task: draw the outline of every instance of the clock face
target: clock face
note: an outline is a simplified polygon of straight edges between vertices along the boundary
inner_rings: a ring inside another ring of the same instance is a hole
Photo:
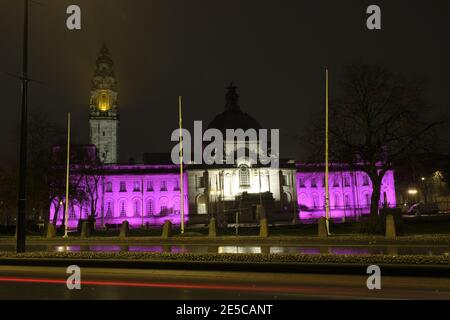
[[[101,92],[98,97],[97,102],[97,107],[99,111],[106,112],[110,110],[111,109],[111,105],[110,96],[107,92]]]

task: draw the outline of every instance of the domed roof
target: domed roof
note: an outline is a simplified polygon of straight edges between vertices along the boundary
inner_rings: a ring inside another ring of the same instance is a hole
[[[212,121],[207,127],[207,129],[215,128],[219,130],[223,133],[225,133],[227,129],[241,129],[245,130],[252,129],[258,130],[262,128],[258,121],[248,114],[241,111],[239,104],[239,97],[236,91],[237,86],[236,88],[232,82],[228,88],[227,87],[228,91],[226,97],[225,111],[216,116]]]

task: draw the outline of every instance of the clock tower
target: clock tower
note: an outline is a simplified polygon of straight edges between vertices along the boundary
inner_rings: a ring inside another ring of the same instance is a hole
[[[95,72],[92,83],[92,88],[90,102],[90,113],[89,117],[90,127],[90,142],[97,147],[98,156],[102,163],[109,164],[118,163],[118,144],[119,116],[117,108],[117,83],[114,71],[114,65],[109,53],[108,47],[104,44],[97,59]]]

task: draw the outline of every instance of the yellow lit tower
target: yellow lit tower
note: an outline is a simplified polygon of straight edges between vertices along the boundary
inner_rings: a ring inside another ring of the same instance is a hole
[[[96,62],[96,68],[92,83],[92,88],[90,102],[90,113],[89,117],[90,127],[90,143],[96,145],[98,152],[98,156],[103,163],[109,164],[118,162],[118,138],[119,124],[120,120],[117,108],[117,83],[114,71],[114,65],[109,53],[108,47],[104,43]]]

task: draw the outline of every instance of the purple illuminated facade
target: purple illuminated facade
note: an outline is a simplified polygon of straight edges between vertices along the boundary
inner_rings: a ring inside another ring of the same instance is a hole
[[[119,110],[117,104],[118,89],[111,57],[104,45],[98,58],[93,80],[90,103],[90,145],[75,147],[77,156],[84,155],[79,162],[71,160],[71,191],[68,216],[70,228],[76,228],[80,221],[94,216],[96,226],[102,228],[128,221],[131,227],[160,226],[168,220],[176,225],[180,224],[181,201],[179,167],[172,164],[170,158],[143,159],[142,164],[117,164],[119,157]],[[210,166],[198,164],[186,165],[183,181],[184,216],[187,224],[207,225],[210,218],[215,216],[220,227],[235,223],[238,214],[240,223],[258,223],[256,207],[262,204],[265,208],[265,215],[270,223],[316,220],[325,215],[324,204],[325,195],[324,180],[324,167],[316,164],[301,164],[289,159],[280,159],[280,168],[275,168],[254,164],[244,158],[233,165]],[[369,177],[361,171],[351,170],[344,165],[331,165],[329,178],[331,218],[340,220],[357,217],[369,213],[372,186]],[[256,119],[241,110],[235,85],[229,85],[225,108],[207,127],[224,132],[228,129],[263,129]],[[50,220],[61,226],[64,218],[64,174],[55,179],[50,211]],[[394,172],[389,170],[382,181],[380,206],[396,207]],[[56,146],[53,151],[60,155],[55,170],[61,167],[65,160],[64,147]]]
[[[119,225],[125,220],[129,222],[131,227],[139,227],[143,225],[159,226],[168,220],[178,226],[181,220],[180,209],[180,183],[179,167],[172,165],[103,165],[99,174],[96,202],[96,227],[105,227],[112,225]],[[69,228],[76,228],[80,219],[87,220],[91,210],[91,199],[85,202],[73,200],[69,206]],[[63,206],[57,204],[64,199],[54,199],[50,212],[50,221],[52,221],[56,211],[58,214],[58,221],[62,224],[64,213]],[[185,221],[188,222],[189,208],[185,204]],[[187,205],[187,188],[185,187],[184,197]],[[187,180],[186,173],[183,180],[186,187]],[[77,179],[76,174],[72,180]],[[79,187],[84,188],[83,183]]]
[[[168,219],[175,225],[180,225],[180,184],[179,167],[174,165],[149,165],[135,164],[133,165],[103,165],[99,175],[97,193],[95,204],[96,226],[102,228],[111,225],[118,225],[127,220],[134,229],[143,226],[162,226]],[[372,186],[369,178],[364,172],[348,170],[345,165],[331,165],[330,170],[329,181],[331,218],[338,221],[357,218],[363,215],[369,214],[372,191]],[[300,221],[313,221],[325,215],[325,198],[324,175],[322,168],[315,165],[297,163],[295,186],[297,205],[292,207],[297,213]],[[190,218],[207,222],[210,216],[221,214],[220,210],[216,212],[199,211],[195,203],[189,203],[189,192],[193,193],[197,192],[197,188],[187,183],[190,172],[188,165],[184,177],[184,203],[185,221],[188,225]],[[382,182],[380,198],[380,207],[396,207],[394,175],[392,169],[385,174]],[[91,210],[91,200],[82,201],[72,200],[69,206],[69,228],[76,228],[79,220],[87,220]],[[50,212],[50,220],[52,222],[56,211],[58,215],[58,224],[63,224],[64,208],[60,203],[64,198],[54,199]],[[270,214],[274,221],[286,220],[290,222],[290,217],[281,209]],[[77,180],[76,168],[74,169],[72,181]],[[81,190],[87,188],[80,183]]]
[[[362,171],[350,170],[347,165],[330,165],[329,182],[330,208],[330,218],[337,219],[356,218],[362,215],[369,214],[371,201],[372,190],[372,184],[368,175]],[[299,216],[301,220],[316,219],[324,216],[325,212],[325,177],[323,167],[313,164],[297,164],[297,196],[299,208]],[[393,169],[386,172],[382,182],[380,196],[380,207],[396,207],[396,200],[394,176]]]

